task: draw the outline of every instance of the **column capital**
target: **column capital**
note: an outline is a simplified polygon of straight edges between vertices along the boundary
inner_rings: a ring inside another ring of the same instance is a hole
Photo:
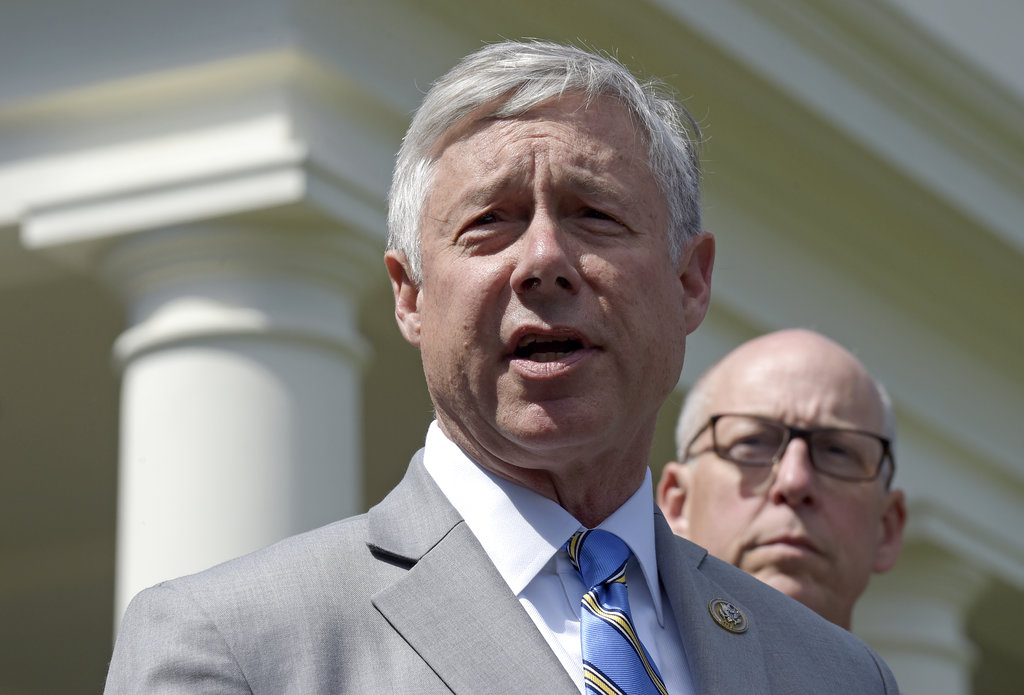
[[[361,365],[370,349],[356,329],[359,301],[372,272],[381,272],[380,249],[371,241],[358,234],[320,227],[279,229],[258,224],[216,223],[181,226],[136,234],[110,246],[99,263],[100,274],[127,306],[130,326],[116,341],[113,352],[120,367],[142,353],[166,346],[198,339],[261,335],[278,340],[298,341],[342,352],[346,359]]]

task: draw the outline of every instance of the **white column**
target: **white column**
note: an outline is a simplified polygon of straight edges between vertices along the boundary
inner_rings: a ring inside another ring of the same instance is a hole
[[[875,577],[869,591],[857,604],[853,624],[854,632],[877,650],[893,671],[903,693],[924,695],[969,695],[971,691],[971,673],[976,651],[966,632],[967,616],[984,585],[985,576],[970,565],[937,547],[922,543],[905,549],[897,567],[892,573]]]
[[[129,326],[116,342],[115,355],[123,370],[115,615],[117,622],[134,593],[156,582],[198,570],[362,510],[362,481],[360,365],[368,349],[357,329],[358,293],[368,272],[383,272],[379,251],[355,236],[334,232],[209,225],[145,233],[116,245],[104,260],[103,272],[127,305]]]

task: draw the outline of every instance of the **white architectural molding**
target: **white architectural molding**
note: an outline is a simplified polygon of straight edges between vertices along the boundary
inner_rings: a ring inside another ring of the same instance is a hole
[[[114,85],[104,85],[13,109],[21,115],[13,119],[26,127],[33,116],[64,108],[64,119],[84,118],[91,104],[102,103],[105,119],[124,123],[119,139],[107,141],[111,134],[88,136],[79,148],[0,164],[0,185],[6,192],[0,212],[0,225],[20,222],[23,245],[77,266],[91,266],[104,240],[135,232],[301,203],[336,221],[383,239],[383,201],[401,122],[368,94],[359,92],[339,74],[333,73],[307,56],[280,52],[154,76],[143,82],[130,80]],[[130,106],[156,90],[168,108],[159,112],[132,113]]]
[[[1024,75],[1019,68],[1019,28],[1024,25],[1024,5],[1014,0],[978,0],[968,3],[957,0],[887,0],[955,51],[1003,82],[1017,94],[1024,95]]]
[[[101,197],[119,192],[226,175],[237,170],[298,161],[306,152],[291,136],[284,90],[295,61],[288,53],[279,52],[168,70],[80,87],[5,106],[0,112],[6,125],[0,140],[0,179],[8,193],[0,210],[1,220],[18,220],[25,214],[71,201]]]
[[[926,543],[944,550],[964,565],[990,576],[998,577],[1004,582],[1024,592],[1024,558],[1018,533],[1021,511],[1013,496],[1005,494],[995,486],[980,484],[979,489],[969,491],[969,496],[990,507],[985,509],[986,514],[981,524],[975,516],[951,507],[946,503],[926,498],[909,505],[909,516],[914,522],[908,526],[906,540],[909,544]],[[1012,525],[1003,526],[1002,521]]]
[[[1019,117],[1020,99],[1002,94],[993,86],[985,92],[986,98],[971,104],[972,114],[945,98],[958,90],[976,95],[984,78],[961,67],[955,74],[934,72],[951,63],[933,64],[942,57],[896,13],[877,3],[766,3],[747,0],[723,0],[712,3],[696,3],[677,0],[651,1],[694,28],[814,113],[820,114],[879,157],[900,169],[989,228],[1018,253],[1024,253],[1024,195],[1024,169],[1021,154],[1024,143],[1024,126]],[[888,53],[913,61],[910,45],[919,51],[914,69],[927,74],[943,88],[941,93],[913,80],[912,74],[894,72],[894,63],[883,58]],[[873,51],[863,50],[856,42],[868,35]],[[1013,149],[1017,156],[1007,156],[1006,148]],[[950,88],[955,75],[961,80]]]

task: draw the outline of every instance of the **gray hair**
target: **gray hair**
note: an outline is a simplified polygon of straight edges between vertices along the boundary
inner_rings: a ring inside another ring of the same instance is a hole
[[[487,104],[497,104],[484,118],[513,118],[524,114],[547,100],[567,94],[583,94],[589,101],[602,95],[616,99],[629,111],[647,146],[650,170],[667,202],[670,246],[673,259],[677,259],[686,241],[701,232],[699,150],[700,127],[686,109],[657,82],[640,83],[622,64],[608,55],[599,55],[570,46],[546,42],[508,42],[491,44],[464,58],[450,71],[433,84],[413,118],[397,156],[389,198],[388,223],[388,248],[405,252],[413,282],[421,282],[419,223],[431,184],[438,155],[433,149],[442,136],[463,118]]]
[[[683,404],[675,430],[676,454],[678,462],[685,462],[687,455],[686,449],[699,430],[704,426],[710,414],[711,393],[708,384],[718,361],[699,376],[688,392]]]

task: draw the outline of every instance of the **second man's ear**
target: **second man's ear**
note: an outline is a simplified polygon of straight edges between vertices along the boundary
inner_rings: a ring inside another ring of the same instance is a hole
[[[895,489],[887,492],[882,515],[879,521],[879,542],[876,547],[873,571],[877,573],[883,573],[892,568],[896,563],[902,548],[903,538],[907,515],[905,496],[902,490]]]
[[[673,460],[665,464],[656,488],[656,501],[673,532],[679,535],[685,536],[687,529],[684,511],[688,487],[689,467]]]

